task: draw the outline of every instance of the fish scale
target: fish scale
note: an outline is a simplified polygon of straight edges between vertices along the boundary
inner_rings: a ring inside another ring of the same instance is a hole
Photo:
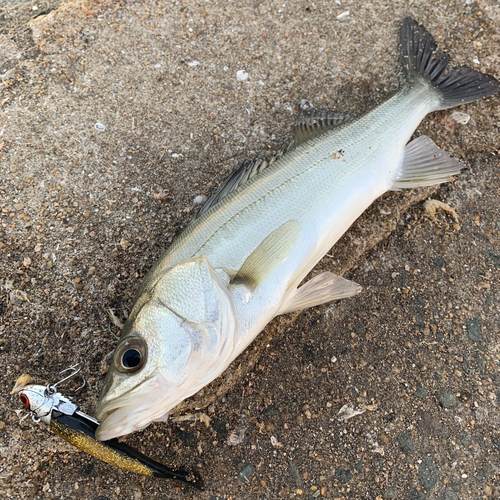
[[[460,171],[463,166],[423,135],[406,144],[427,113],[468,103],[493,94],[500,89],[494,78],[466,67],[449,69],[447,55],[438,56],[432,36],[414,20],[406,18],[400,29],[400,55],[405,81],[395,95],[352,122],[344,115],[305,106],[298,120],[292,148],[272,163],[256,159],[244,162],[206,203],[194,220],[157,261],[139,288],[134,306],[125,325],[101,394],[97,411],[101,424],[96,433],[99,439],[108,439],[142,429],[154,421],[165,420],[170,410],[222,373],[275,316],[355,295],[362,287],[327,271],[300,285],[305,277],[366,208],[379,196],[391,189],[410,188],[442,183]]]
[[[411,87],[406,85],[393,97],[353,123],[345,125],[312,139],[278,160],[259,176],[253,178],[237,192],[221,201],[216,212],[212,210],[193,222],[158,260],[157,267],[145,282],[155,282],[159,275],[178,263],[198,255],[206,255],[215,267],[238,269],[247,255],[252,251],[255,240],[266,233],[269,220],[285,222],[296,201],[300,212],[297,217],[305,218],[308,214],[302,208],[311,199],[311,190],[318,197],[318,189],[323,184],[336,187],[325,190],[324,195],[331,204],[336,202],[338,192],[343,186],[342,179],[350,180],[357,174],[364,177],[363,166],[373,167],[373,157],[380,156],[379,149],[387,146],[387,138],[393,137],[396,131],[403,131],[404,135],[400,145],[400,154],[417,124],[437,104],[437,99],[424,83]],[[262,202],[273,195],[279,198],[278,207],[273,205],[274,213],[265,209],[251,213],[254,203],[263,208]],[[330,156],[341,148],[350,159],[346,162],[331,160]],[[245,249],[240,238],[241,217],[246,217],[244,231],[250,244]],[[240,244],[237,255],[225,242],[237,239]],[[251,238],[249,226],[254,224],[258,234]],[[304,181],[293,189],[290,185],[293,181]],[[377,192],[361,211],[382,193]],[[278,209],[284,209],[284,217],[280,217]],[[309,178],[305,182],[302,176],[309,173]],[[390,186],[391,178],[387,177],[386,181]],[[399,158],[395,157],[396,165]],[[422,100],[422,94],[427,98]]]
[[[359,214],[392,184],[392,179],[396,175],[405,145],[414,130],[414,121],[419,122],[437,101],[436,97],[425,102],[418,98],[425,90],[423,85],[418,88],[403,88],[397,95],[357,121],[314,139],[281,158],[259,176],[222,202],[223,206],[208,212],[201,219],[194,221],[192,230],[184,239],[181,235],[176,245],[164,258],[168,257],[169,265],[200,255],[206,256],[213,266],[237,270],[262,239],[287,220],[296,219],[305,227],[312,228],[318,215],[329,211],[319,229],[329,234],[339,233],[333,227],[325,230],[325,226],[339,225],[349,227]],[[358,184],[358,194],[352,208],[353,217],[345,221],[339,221],[338,207],[344,209],[345,199],[341,194],[348,184]],[[399,132],[401,136],[390,158],[386,158],[382,151],[387,148],[387,137],[393,137]],[[388,166],[384,169],[374,168],[373,158],[386,159]],[[331,159],[331,155],[339,150],[343,151],[345,161]],[[374,188],[372,176],[375,170],[381,173],[379,183]],[[312,236],[308,230],[303,237],[309,240]],[[384,130],[384,123],[389,121],[392,125]],[[230,244],[237,241],[238,251]]]

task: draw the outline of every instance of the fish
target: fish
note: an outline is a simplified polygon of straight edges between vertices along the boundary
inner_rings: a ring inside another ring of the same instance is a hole
[[[431,34],[413,18],[404,18],[400,28],[400,58],[403,78],[398,90],[370,111],[355,119],[346,114],[315,108],[306,103],[300,113],[291,146],[284,154],[269,161],[258,159],[246,160],[208,200],[192,221],[155,263],[139,287],[133,308],[125,325],[103,385],[96,411],[101,424],[96,431],[96,438],[105,440],[143,429],[152,422],[167,420],[170,410],[220,375],[237,356],[246,348],[274,317],[355,295],[362,289],[359,285],[329,272],[324,272],[301,284],[313,268],[372,202],[388,191],[442,184],[460,172],[463,165],[424,136],[409,141],[417,127],[427,114],[473,102],[499,92],[500,84],[495,78],[468,67],[451,67],[449,55],[439,52]]]
[[[90,416],[80,411],[76,404],[56,390],[54,386],[46,386],[34,384],[23,385],[18,383],[12,392],[18,392],[21,404],[30,411],[35,422],[41,421],[49,426],[52,431],[66,441],[81,450],[102,461],[128,471],[147,476],[183,482],[203,491],[204,483],[198,472],[184,467],[173,469],[153,460],[127,444],[114,439],[101,442],[96,439],[95,433],[100,423]]]

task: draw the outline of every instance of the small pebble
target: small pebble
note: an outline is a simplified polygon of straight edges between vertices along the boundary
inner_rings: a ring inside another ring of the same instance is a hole
[[[248,76],[248,73],[243,70],[239,70],[238,72],[237,70],[236,76],[238,81],[243,81],[247,80]]]
[[[393,487],[388,487],[384,492],[382,496],[383,499],[394,499],[398,498],[398,492],[396,487],[392,486]]]
[[[426,456],[422,461],[419,466],[419,471],[418,475],[419,481],[423,488],[428,492],[436,485],[439,477],[439,468],[431,456]]]
[[[397,437],[397,438],[399,445],[401,451],[407,455],[412,455],[415,451],[415,446],[411,437],[407,432],[401,432]]]
[[[466,113],[458,111],[454,111],[451,115],[454,121],[460,124],[465,125],[470,121],[470,115]]]
[[[481,341],[483,340],[481,329],[479,323],[477,319],[470,319],[472,320],[467,320],[466,325],[469,339],[474,342]]]
[[[451,408],[449,409],[456,408],[458,404],[458,402],[456,396],[452,393],[444,389],[439,389],[437,395],[438,400],[441,407],[446,408]]]
[[[427,395],[427,391],[425,388],[419,387],[415,392],[415,396],[422,400],[425,400]]]
[[[347,484],[350,480],[352,478],[352,474],[349,470],[341,469],[336,469],[335,472],[335,476],[338,477],[343,484]]]
[[[290,461],[289,464],[288,471],[290,475],[290,476],[294,482],[296,487],[300,487],[302,483],[302,480],[300,476],[297,468],[293,461]]]
[[[256,466],[252,464],[247,464],[244,468],[239,474],[239,479],[243,481],[244,482],[248,481],[248,477],[252,475],[256,468]]]

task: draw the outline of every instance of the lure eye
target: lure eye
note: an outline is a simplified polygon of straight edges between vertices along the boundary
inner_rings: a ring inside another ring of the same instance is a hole
[[[30,406],[29,398],[23,393],[22,394],[21,392],[20,397],[21,404],[27,408],[31,407]]]
[[[138,338],[133,338],[124,342],[118,346],[115,356],[115,368],[122,373],[133,373],[139,371],[144,366],[147,355],[147,350],[146,345],[142,339]]]

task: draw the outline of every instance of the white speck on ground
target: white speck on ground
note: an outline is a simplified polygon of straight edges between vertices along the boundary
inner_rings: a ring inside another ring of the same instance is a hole
[[[464,112],[456,111],[454,112],[453,112],[451,116],[456,122],[460,124],[465,125],[470,121],[471,116]]]
[[[243,81],[247,80],[249,75],[248,74],[247,72],[243,70],[239,70],[238,72],[237,70],[236,76],[238,81]]]

